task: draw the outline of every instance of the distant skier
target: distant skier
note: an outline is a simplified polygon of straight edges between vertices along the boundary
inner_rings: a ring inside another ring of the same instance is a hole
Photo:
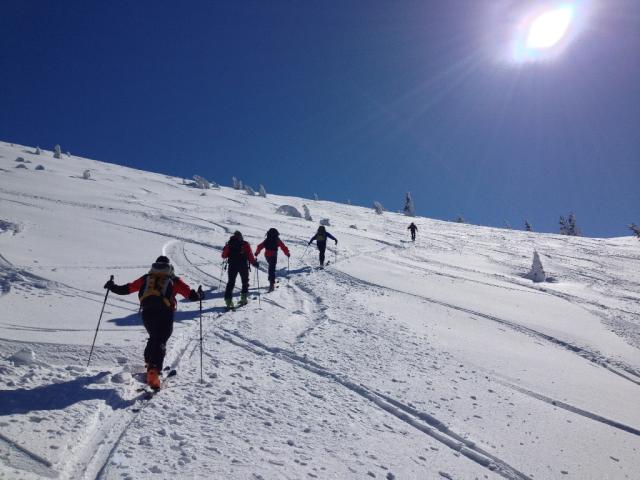
[[[279,234],[278,230],[274,228],[270,228],[267,233],[264,241],[258,245],[255,254],[257,258],[263,248],[265,249],[265,255],[268,265],[269,292],[273,291],[275,287],[275,270],[277,262],[277,257],[278,249],[279,247],[288,258],[290,255],[289,251],[285,244],[279,239]]]
[[[244,241],[241,232],[237,231],[230,238],[223,250],[221,258],[228,259],[228,281],[226,286],[224,298],[227,309],[231,309],[235,308],[232,299],[233,291],[237,275],[240,274],[242,284],[240,301],[238,303],[239,306],[246,305],[248,301],[249,277],[249,264],[258,267],[258,262],[255,258],[248,242]]]
[[[409,229],[411,234],[411,238],[414,243],[415,241],[416,235],[416,231],[418,230],[417,226],[412,222],[411,223],[407,229]]]
[[[339,241],[328,232],[326,230],[324,226],[319,226],[318,230],[308,243],[310,245],[315,239],[319,253],[319,258],[320,266],[323,267],[324,265],[326,245],[327,238],[334,239],[336,246]]]
[[[173,331],[174,312],[176,308],[176,293],[195,302],[201,298],[196,291],[192,289],[178,277],[174,273],[173,267],[166,256],[159,256],[152,265],[149,272],[131,283],[123,285],[116,285],[111,279],[103,287],[118,295],[126,295],[137,291],[140,301],[143,324],[149,335],[144,354],[144,359],[147,370],[146,383],[154,389],[160,389],[160,377],[166,352],[166,344]]]

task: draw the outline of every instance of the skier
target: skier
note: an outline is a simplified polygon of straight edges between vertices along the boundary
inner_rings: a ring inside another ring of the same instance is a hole
[[[327,238],[332,238],[337,246],[338,240],[330,234],[330,233],[326,231],[325,227],[321,225],[318,229],[316,233],[311,239],[308,243],[309,246],[315,239],[319,252],[319,256],[320,266],[323,267],[324,265],[326,245]]]
[[[192,301],[200,300],[200,295],[175,275],[173,267],[166,256],[159,256],[152,265],[149,272],[131,283],[117,285],[110,279],[103,287],[118,295],[126,295],[134,292],[138,292],[143,323],[149,335],[144,354],[144,359],[147,370],[146,380],[148,385],[156,390],[160,388],[160,377],[166,352],[166,344],[173,331],[174,312],[177,306],[175,297],[178,293]]]
[[[269,292],[273,292],[275,285],[275,271],[277,260],[278,246],[287,257],[291,257],[289,251],[285,244],[279,239],[279,234],[278,230],[274,228],[270,228],[267,233],[264,241],[258,245],[255,254],[257,258],[263,248],[265,249],[265,255],[268,265]]]
[[[241,232],[237,231],[230,238],[223,250],[222,255],[222,259],[228,259],[228,282],[226,286],[224,298],[227,310],[235,308],[232,299],[233,291],[237,275],[240,274],[242,284],[241,297],[237,305],[242,306],[247,304],[247,298],[249,286],[249,263],[257,268],[259,263],[254,257],[250,246],[248,242],[244,241]]]
[[[407,229],[409,229],[411,233],[411,237],[413,242],[415,242],[416,232],[418,229],[416,225],[412,222],[411,223]]]

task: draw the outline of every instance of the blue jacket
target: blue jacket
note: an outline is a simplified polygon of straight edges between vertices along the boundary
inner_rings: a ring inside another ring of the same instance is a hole
[[[318,238],[319,235],[322,236],[318,231],[311,239],[308,243],[311,244],[315,239],[317,243],[326,243],[326,238],[322,239],[323,238]],[[337,243],[337,239],[330,234],[329,232],[325,231],[325,236],[332,239]]]

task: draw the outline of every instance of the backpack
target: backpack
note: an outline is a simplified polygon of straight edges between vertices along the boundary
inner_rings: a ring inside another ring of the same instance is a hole
[[[277,250],[279,242],[279,234],[278,229],[272,228],[267,231],[266,239],[263,243],[266,249],[272,251]]]
[[[139,292],[139,298],[142,309],[172,309],[173,280],[170,274],[164,273],[150,273],[147,274],[142,287]]]
[[[325,232],[321,232],[319,230],[316,234],[316,241],[319,242],[326,242],[327,237],[326,236]]]
[[[242,261],[246,261],[246,255],[243,249],[244,240],[238,240],[233,237],[231,237],[227,244],[229,248],[229,253],[228,258],[230,263],[234,263]]]

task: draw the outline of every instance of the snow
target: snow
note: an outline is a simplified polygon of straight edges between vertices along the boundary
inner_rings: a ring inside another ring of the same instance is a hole
[[[281,478],[473,479],[638,478],[640,440],[640,244],[634,237],[595,239],[488,228],[415,217],[419,232],[415,243],[410,242],[404,215],[323,201],[313,203],[316,218],[329,218],[340,246],[329,245],[325,270],[318,269],[315,246],[306,247],[318,225],[276,212],[281,205],[301,210],[305,200],[272,194],[265,198],[223,186],[203,196],[180,179],[72,156],[54,160],[53,153],[0,142],[0,478],[122,479],[179,478],[268,479]],[[90,366],[86,365],[106,291],[102,287],[111,274],[120,285],[141,276],[160,253],[170,257],[178,273],[191,287],[203,286],[203,382],[200,378],[200,315],[197,302],[180,301],[166,363],[179,371],[151,401],[141,400],[139,390],[146,333],[139,318],[137,296],[108,296]],[[260,292],[252,270],[250,305],[231,313],[223,312],[221,248],[235,229],[255,248],[270,227],[276,227],[292,253],[288,271],[285,257],[279,258],[278,289],[267,295],[263,256],[259,273]],[[536,283],[528,278],[533,252],[537,250],[549,281]],[[44,165],[45,171],[14,168],[18,157]],[[90,182],[78,173],[90,170]]]

